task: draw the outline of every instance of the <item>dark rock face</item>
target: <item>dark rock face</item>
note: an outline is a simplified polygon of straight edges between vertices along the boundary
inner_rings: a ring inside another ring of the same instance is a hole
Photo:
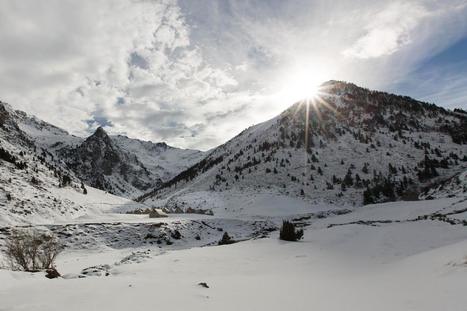
[[[88,137],[76,150],[79,158],[84,162],[89,161],[91,166],[91,170],[96,173],[101,173],[108,176],[112,174],[113,168],[119,164],[121,160],[117,150],[115,150],[109,137],[105,131],[100,126],[92,136]]]
[[[109,137],[102,128],[98,128],[93,136],[91,136],[85,141],[81,147],[84,153],[89,152],[86,156],[91,156],[92,162],[95,166],[96,171],[100,166],[104,175],[111,175],[114,168],[120,164],[120,162],[122,167],[121,171],[124,175],[127,170],[125,163],[121,163],[125,157],[125,155],[119,153],[113,145]]]
[[[99,127],[94,134],[87,138],[83,143],[72,149],[65,149],[61,151],[62,158],[66,161],[68,167],[75,172],[77,176],[92,186],[115,194],[122,195],[132,189],[126,189],[127,182],[137,190],[145,190],[154,185],[154,181],[157,181],[157,177],[153,176],[138,160],[136,156],[127,153],[119,149],[112,141],[103,128]]]
[[[0,127],[4,130],[8,131],[15,130],[19,130],[19,129],[16,123],[11,115],[11,113],[7,107],[4,103],[0,102]]]

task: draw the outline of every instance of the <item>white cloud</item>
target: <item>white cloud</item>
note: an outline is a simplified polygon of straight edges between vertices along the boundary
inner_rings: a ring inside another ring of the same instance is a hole
[[[119,0],[110,2],[101,1],[49,1],[47,7],[34,1],[25,2],[7,1],[2,3],[3,23],[19,26],[0,29],[0,39],[6,48],[0,51],[0,78],[3,96],[16,107],[23,109],[78,134],[84,135],[89,124],[97,126],[96,120],[108,120],[115,126],[109,131],[126,133],[134,137],[157,140],[162,139],[181,145],[187,145],[181,138],[200,131],[199,126],[209,114],[209,107],[197,104],[207,101],[216,102],[227,97],[223,88],[233,87],[238,83],[229,73],[206,62],[198,48],[192,44],[189,37],[190,31],[175,1],[160,1],[156,2]],[[221,103],[227,110],[237,103]],[[198,136],[196,143],[202,145]]]
[[[343,53],[346,56],[366,59],[367,58],[373,58],[390,55],[398,51],[399,49],[412,42],[413,31],[429,13],[421,4],[414,2],[394,2],[374,13],[370,13],[367,17],[370,21],[365,30],[365,34],[361,37],[349,48],[344,50]]]

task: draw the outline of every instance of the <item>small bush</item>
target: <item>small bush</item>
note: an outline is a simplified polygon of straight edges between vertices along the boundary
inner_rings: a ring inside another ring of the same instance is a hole
[[[6,257],[12,269],[32,272],[36,272],[41,270],[54,268],[54,263],[56,258],[62,249],[58,240],[54,235],[49,234],[39,233],[36,231],[14,231],[8,238],[6,244]]]
[[[295,226],[292,222],[285,220],[284,220],[282,225],[280,229],[280,238],[281,240],[290,241],[297,241],[303,238],[303,230],[301,229],[296,230]]]

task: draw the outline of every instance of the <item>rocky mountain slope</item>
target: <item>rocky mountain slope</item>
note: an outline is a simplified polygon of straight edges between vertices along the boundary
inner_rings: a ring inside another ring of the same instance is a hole
[[[456,174],[450,178],[442,180],[428,187],[421,193],[420,198],[423,199],[446,198],[459,197],[465,197],[467,200],[467,170],[464,170],[462,173]]]
[[[15,111],[3,102],[0,106],[4,111],[9,110],[7,121],[10,127],[15,128],[14,133],[7,138],[14,144],[27,142],[30,148],[47,162],[71,173],[86,184],[111,193],[129,198],[135,197],[171,178],[203,157],[203,152],[171,147],[164,143],[155,143],[133,139],[123,136],[109,136],[103,128],[98,128],[94,134],[85,139],[72,135],[63,130],[27,114],[21,111]]]
[[[247,129],[234,138],[210,152],[207,157],[169,181],[140,197],[141,202],[174,210],[193,208],[205,209],[220,207],[231,208],[237,200],[242,200],[248,193],[254,196],[267,193],[301,198],[306,201],[357,205],[403,199],[416,199],[423,188],[467,169],[467,116],[461,112],[454,112],[406,97],[365,89],[349,83],[330,81],[321,86],[320,94],[315,98],[295,104],[275,118]]]
[[[76,146],[66,146],[59,149],[55,152],[77,176],[93,187],[107,191],[111,193],[129,198],[133,198],[153,187],[157,186],[168,180],[200,159],[203,155],[201,151],[175,148],[162,143],[146,142],[122,136],[109,136],[102,128],[98,128],[95,133]]]

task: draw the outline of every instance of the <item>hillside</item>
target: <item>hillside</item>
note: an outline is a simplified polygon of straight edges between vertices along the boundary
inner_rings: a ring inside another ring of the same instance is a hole
[[[32,137],[22,130],[16,122],[18,115],[13,109],[4,103],[0,103],[0,226],[30,223],[31,224],[50,223],[58,221],[67,221],[85,216],[98,215],[110,210],[119,211],[137,208],[141,205],[124,198],[114,196],[97,189],[83,185],[71,171],[61,166],[55,161],[48,161],[39,153]],[[42,122],[43,127],[41,133],[52,132],[59,136],[66,132]]]
[[[207,157],[169,181],[140,197],[141,202],[174,210],[190,208],[230,209],[249,196],[267,195],[274,198],[284,196],[297,197],[309,202],[358,205],[404,199],[416,199],[423,188],[461,172],[467,168],[467,118],[465,114],[449,111],[431,104],[421,102],[408,97],[368,90],[346,82],[330,81],[321,85],[319,97],[295,104],[275,118],[247,129],[226,143],[211,151]]]

